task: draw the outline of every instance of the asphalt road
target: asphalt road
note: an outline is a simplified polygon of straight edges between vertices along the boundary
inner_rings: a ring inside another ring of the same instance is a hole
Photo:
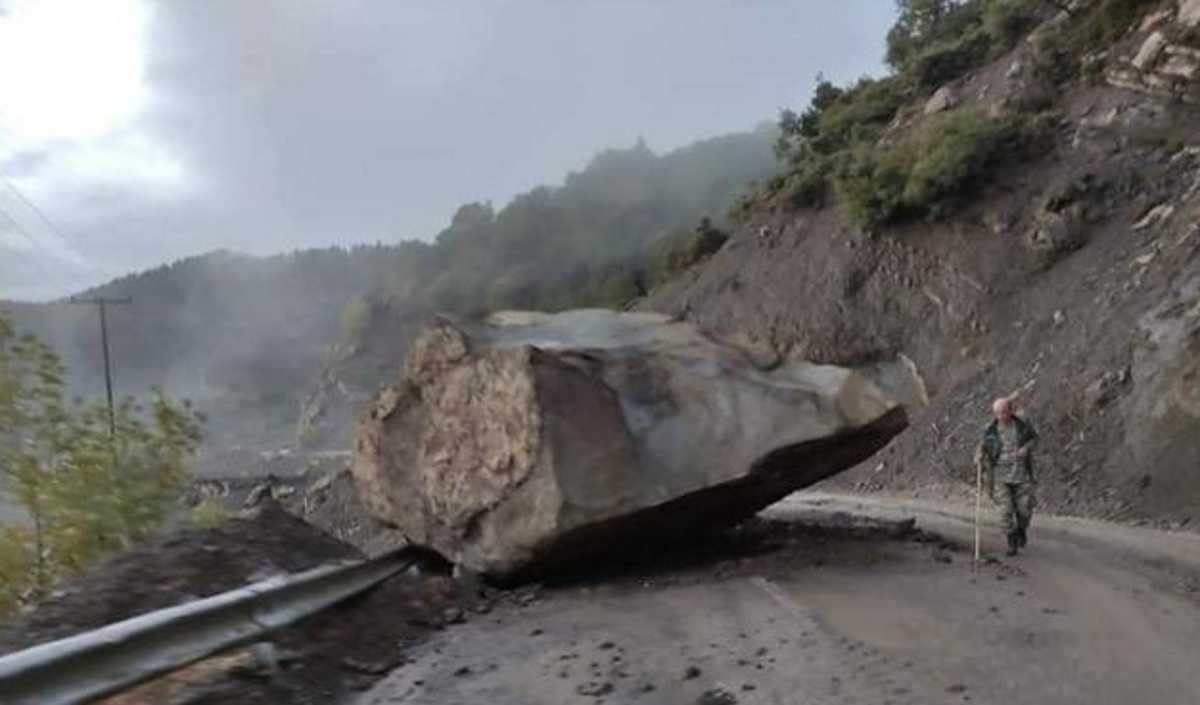
[[[972,525],[969,512],[956,507],[801,493],[765,511],[764,516],[786,522],[824,522],[834,525],[915,517],[923,536],[899,539],[871,533],[818,535],[820,550],[793,550],[724,561],[737,569],[694,566],[680,573],[650,573],[647,579],[598,580],[544,591],[539,599],[522,608],[485,615],[441,633],[412,654],[412,659],[358,699],[360,704],[537,705],[640,703],[645,705],[863,703],[1002,703],[1006,704],[1171,705],[1200,702],[1200,591],[1200,535],[1118,527],[1097,522],[1039,517],[1025,554],[975,565],[971,560]],[[1004,547],[1001,534],[988,522],[984,548],[992,557]]]

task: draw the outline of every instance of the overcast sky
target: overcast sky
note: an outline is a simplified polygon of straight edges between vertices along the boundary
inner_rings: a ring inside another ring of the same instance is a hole
[[[780,108],[806,104],[817,72],[839,81],[881,72],[882,39],[894,16],[894,0],[182,0],[0,0],[0,284],[0,298],[40,299],[59,296],[131,271],[218,248],[265,254],[303,247],[434,237],[462,202],[491,199],[498,208],[515,194],[542,183],[557,183],[601,148],[632,145],[640,135],[658,152],[774,119]]]

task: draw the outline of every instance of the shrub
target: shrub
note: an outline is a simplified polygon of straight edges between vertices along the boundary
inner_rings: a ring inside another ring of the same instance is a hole
[[[896,23],[888,32],[886,42],[887,49],[885,59],[896,70],[902,72],[908,70],[914,60],[928,47],[961,37],[979,22],[981,0],[897,0],[898,16]]]
[[[860,141],[873,140],[892,119],[907,97],[901,89],[900,82],[893,78],[878,80],[864,78],[821,111],[816,125],[817,131],[811,140],[814,150],[822,154],[828,154]]]
[[[686,255],[689,265],[699,261],[714,254],[727,242],[729,234],[712,226],[710,219],[705,217],[698,226],[686,249]]]
[[[686,259],[684,253],[693,235],[689,230],[676,230],[660,237],[648,246],[645,259],[649,262],[649,278],[651,286],[656,286],[666,281],[683,269],[687,266]]]
[[[841,153],[854,145],[876,141],[907,97],[899,81],[894,78],[878,80],[863,78],[850,88],[840,89],[824,81],[819,82],[810,107],[801,115],[785,110],[780,119],[780,135],[775,152],[787,164],[787,171],[768,181],[767,192],[771,203],[790,208],[823,206],[829,190],[829,179],[833,165]]]
[[[729,221],[733,223],[740,224],[745,222],[753,211],[760,199],[760,195],[756,188],[740,195],[736,198],[727,211],[726,216]],[[767,190],[772,193],[777,190],[772,188],[769,184],[779,177],[774,177],[768,184]]]
[[[694,231],[676,231],[661,238],[652,244],[649,257],[651,265],[647,274],[651,285],[657,285],[715,253],[727,242],[729,234],[713,226],[708,218],[704,218]]]
[[[898,145],[889,149],[878,151],[867,145],[860,145],[851,151],[835,176],[834,183],[837,198],[848,220],[861,227],[871,229],[896,217],[902,206],[902,197],[911,163],[915,158],[909,145]]]
[[[789,173],[780,177],[778,185],[773,194],[773,203],[793,208],[816,207],[823,205],[827,197],[832,160],[826,157],[814,155],[807,160],[799,164]]]
[[[105,406],[72,407],[64,401],[64,368],[50,348],[31,337],[18,338],[6,322],[0,318],[0,482],[29,518],[29,526],[0,528],[0,610],[41,597],[56,580],[75,574],[100,558],[144,538],[164,521],[188,475],[187,465],[199,439],[199,427],[192,412],[156,393],[146,414],[129,398],[116,406],[112,432]]]
[[[991,39],[987,32],[977,27],[960,36],[947,39],[935,43],[918,54],[904,72],[907,78],[918,88],[926,91],[935,89],[964,75],[984,62],[991,54]]]
[[[989,0],[983,9],[982,22],[984,30],[991,39],[993,53],[1005,51],[1015,45],[1021,37],[1033,27],[1037,20],[1037,14],[1030,0]]]
[[[1025,133],[1020,122],[1013,118],[990,118],[977,109],[959,109],[931,119],[916,133],[900,143],[880,148],[861,145],[852,152],[835,177],[836,193],[848,219],[859,226],[870,228],[902,218],[926,216],[937,218],[949,211],[1010,148],[1024,139]]]
[[[36,590],[35,575],[29,567],[34,565],[37,545],[32,532],[25,527],[13,525],[0,526],[0,596],[0,617],[16,612]]]
[[[1019,136],[1018,124],[1013,118],[989,118],[978,110],[961,111],[935,123],[919,147],[919,155],[909,174],[902,199],[908,208],[929,213],[938,218],[946,197],[952,196],[968,187],[990,167]]]

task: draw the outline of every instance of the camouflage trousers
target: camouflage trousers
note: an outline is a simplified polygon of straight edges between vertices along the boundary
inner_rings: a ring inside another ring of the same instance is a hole
[[[993,499],[998,505],[1002,527],[1006,535],[1025,531],[1029,526],[1036,503],[1034,487],[1031,483],[999,483],[993,494]]]

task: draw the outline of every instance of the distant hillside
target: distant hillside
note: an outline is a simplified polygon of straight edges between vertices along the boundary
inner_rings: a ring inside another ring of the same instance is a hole
[[[369,323],[383,309],[398,320],[418,320],[437,310],[468,314],[497,308],[520,307],[556,309],[582,305],[618,305],[637,296],[692,255],[693,230],[703,217],[713,218],[712,234],[733,200],[751,183],[774,172],[773,127],[707,140],[658,156],[643,144],[601,152],[581,171],[567,175],[563,186],[534,188],[498,211],[485,202],[463,205],[432,243],[410,242],[308,250],[263,259],[219,251],[124,277],[82,294],[133,297],[132,305],[111,308],[109,319],[118,393],[142,394],[152,385],[192,399],[209,415],[209,445],[267,447],[294,442],[302,403],[318,377],[324,361],[343,361],[360,347]],[[73,392],[92,397],[104,388],[96,311],[59,302],[48,304],[4,304],[20,328],[41,335],[63,355],[70,367]],[[394,369],[395,359],[355,371],[356,384],[372,388]],[[349,430],[337,426],[311,436],[309,441],[341,443]]]

